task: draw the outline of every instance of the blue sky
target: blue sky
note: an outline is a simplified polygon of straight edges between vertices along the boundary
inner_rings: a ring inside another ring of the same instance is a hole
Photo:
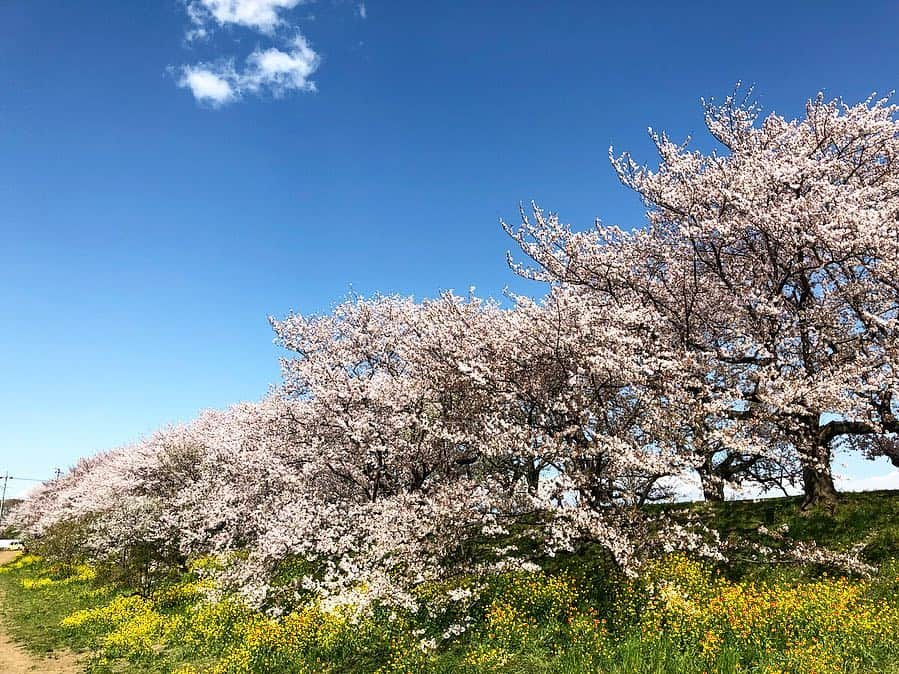
[[[643,222],[639,200],[618,184],[606,158],[610,143],[653,161],[646,126],[703,140],[700,96],[725,96],[738,80],[753,83],[764,107],[792,116],[819,90],[853,101],[897,87],[899,3],[889,2],[638,3],[556,2],[454,2],[243,0],[160,0],[149,2],[6,0],[0,8],[0,471],[39,479],[91,452],[127,442],[168,422],[190,419],[199,409],[262,396],[279,375],[267,315],[325,311],[351,289],[430,296],[447,287],[491,296],[519,283],[503,264],[508,243],[497,219],[516,219],[518,203],[533,199],[575,225],[588,226],[595,217],[629,227]],[[888,473],[889,466],[854,462],[848,469],[856,478]]]

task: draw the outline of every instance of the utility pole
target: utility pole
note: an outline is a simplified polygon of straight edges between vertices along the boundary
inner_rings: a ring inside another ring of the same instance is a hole
[[[5,497],[7,489],[7,485],[10,478],[8,470],[4,475],[3,480],[2,495],[0,495],[0,525],[2,525],[5,503]]]
[[[2,526],[3,517],[5,513],[6,505],[6,498],[7,488],[9,480],[15,480],[31,482],[46,482],[46,480],[32,478],[18,477],[11,476],[7,470],[2,477],[3,482],[2,491],[0,494],[0,526]],[[57,468],[57,477],[60,475],[61,471]]]

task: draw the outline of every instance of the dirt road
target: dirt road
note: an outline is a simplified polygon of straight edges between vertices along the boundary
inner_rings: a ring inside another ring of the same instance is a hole
[[[74,654],[66,652],[58,653],[48,658],[42,658],[32,655],[15,643],[7,636],[3,622],[2,608],[0,611],[0,673],[5,674],[80,674],[83,670]],[[0,565],[12,561],[19,553],[12,551],[0,551]]]

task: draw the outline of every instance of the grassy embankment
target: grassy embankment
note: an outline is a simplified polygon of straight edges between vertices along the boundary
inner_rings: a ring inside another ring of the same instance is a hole
[[[37,653],[65,648],[92,653],[87,665],[90,672],[376,672],[483,672],[658,673],[751,672],[756,673],[899,672],[899,491],[846,495],[835,513],[800,514],[795,498],[668,507],[673,516],[694,515],[732,541],[750,541],[730,551],[730,561],[717,567],[679,556],[660,559],[635,580],[611,575],[595,555],[554,561],[551,573],[534,575],[511,575],[490,580],[461,579],[453,588],[460,599],[434,615],[381,611],[365,621],[305,605],[275,621],[230,601],[205,602],[204,560],[197,560],[190,571],[142,597],[125,588],[108,585],[88,566],[57,567],[28,555],[2,569],[0,577],[6,631]],[[776,547],[779,542],[758,531],[760,527],[776,532],[787,528],[787,538],[843,550],[862,545],[862,557],[878,569],[871,578],[843,577],[819,564],[759,564],[752,561],[751,543]],[[428,591],[445,595],[447,588],[423,589],[425,606]]]

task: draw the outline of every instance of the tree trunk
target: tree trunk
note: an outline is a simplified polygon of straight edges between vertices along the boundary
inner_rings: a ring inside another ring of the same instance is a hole
[[[713,474],[705,470],[700,470],[699,474],[701,482],[704,500],[712,502],[721,502],[725,500],[724,486],[724,482]]]
[[[802,456],[803,465],[802,472],[804,494],[801,509],[805,511],[817,507],[823,507],[832,511],[838,500],[838,494],[833,479],[830,462],[830,451],[828,447],[816,446],[810,456]]]

